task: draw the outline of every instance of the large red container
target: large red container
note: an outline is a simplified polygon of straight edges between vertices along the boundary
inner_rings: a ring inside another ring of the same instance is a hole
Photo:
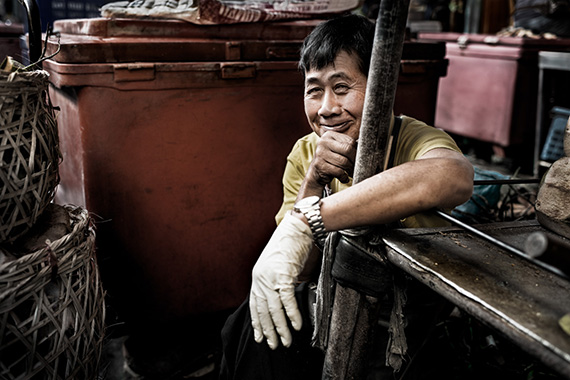
[[[528,142],[532,148],[535,131],[538,77],[538,52],[546,50],[555,51],[570,50],[570,39],[560,39],[552,40],[515,37],[500,37],[489,35],[446,33],[421,33],[419,39],[425,41],[446,41],[446,57],[449,61],[448,75],[440,79],[435,120],[435,125],[447,131],[504,147],[516,146]]]
[[[433,125],[435,120],[436,104],[440,78],[445,76],[447,72],[448,62],[445,57],[446,51],[445,42],[411,40],[404,43],[397,87],[394,103],[394,111],[395,115],[404,114],[413,117]]]
[[[102,274],[110,296],[129,316],[165,320],[231,308],[242,302],[248,290],[251,267],[275,227],[274,215],[281,203],[281,179],[286,157],[296,139],[309,131],[302,108],[302,78],[296,67],[297,49],[312,25],[306,22],[264,25],[205,27],[179,22],[130,21],[93,19],[61,21],[54,25],[61,33],[59,55],[44,64],[52,83],[52,102],[61,108],[58,120],[63,161],[60,169],[61,181],[55,201],[84,205],[99,218],[97,243]],[[58,48],[55,37],[50,44],[50,52]]]
[[[60,168],[61,181],[55,201],[83,205],[98,217],[97,240],[101,272],[112,301],[133,319],[148,318],[166,320],[232,308],[242,302],[249,290],[251,268],[275,227],[274,217],[282,200],[281,178],[288,153],[297,139],[310,131],[304,115],[302,101],[302,77],[296,66],[301,42],[318,21],[309,21],[210,26],[198,26],[178,21],[90,19],[59,21],[54,25],[60,36],[49,41],[48,54],[60,49],[60,53],[43,65],[50,74],[52,102],[61,109],[58,120],[63,161]],[[412,111],[433,118],[434,106],[418,107],[422,98],[434,99],[433,87],[445,70],[444,52],[440,45],[438,59],[418,59],[418,48],[407,49],[402,94],[418,88],[417,97],[403,96],[409,105],[399,102],[400,112]]]

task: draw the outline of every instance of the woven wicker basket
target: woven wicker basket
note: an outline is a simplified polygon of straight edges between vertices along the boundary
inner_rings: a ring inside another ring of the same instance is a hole
[[[58,168],[60,157],[56,118],[48,94],[48,74],[40,69],[31,72],[11,73],[0,73],[0,242],[12,242],[28,231],[45,208],[52,200],[59,181]]]
[[[102,350],[104,330],[104,295],[94,254],[95,234],[90,217],[84,209],[70,206],[64,206],[70,215],[72,231],[58,240],[47,243],[45,248],[0,265],[0,380],[26,379],[75,380],[96,378]]]

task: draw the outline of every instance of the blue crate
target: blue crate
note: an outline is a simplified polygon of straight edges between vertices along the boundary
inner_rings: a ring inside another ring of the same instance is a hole
[[[551,112],[552,118],[551,124],[548,133],[547,137],[540,156],[541,161],[553,162],[564,156],[564,138],[566,126],[570,115],[570,109],[559,107],[554,107]]]
[[[42,23],[42,29],[45,31],[48,24],[53,26],[54,21],[62,19],[91,18],[100,17],[100,7],[114,0],[40,0],[38,2]]]

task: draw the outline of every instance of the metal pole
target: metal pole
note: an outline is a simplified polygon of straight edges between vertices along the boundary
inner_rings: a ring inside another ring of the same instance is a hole
[[[538,177],[540,170],[540,154],[544,124],[543,118],[544,114],[544,104],[543,93],[545,85],[544,84],[544,69],[542,65],[540,53],[539,54],[539,71],[538,84],[537,107],[536,111],[535,132],[535,136],[533,158],[533,174]]]
[[[483,180],[474,180],[473,183],[474,186],[485,185],[500,185],[504,184],[508,185],[523,184],[531,184],[538,183],[542,180],[539,178],[530,178],[528,179],[505,179]]]
[[[42,53],[42,39],[41,22],[39,8],[35,0],[18,0],[25,7],[27,15],[28,24],[29,46],[29,56],[31,64],[38,62],[40,60]],[[41,64],[37,64],[41,67]]]

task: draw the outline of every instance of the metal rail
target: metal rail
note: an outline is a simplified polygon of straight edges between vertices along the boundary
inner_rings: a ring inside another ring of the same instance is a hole
[[[500,185],[505,184],[509,185],[520,184],[529,184],[538,183],[542,180],[539,178],[530,178],[528,179],[503,179],[481,180],[474,180],[473,182],[474,186],[485,185]]]
[[[557,268],[535,259],[525,252],[481,231],[442,211],[438,210],[433,210],[437,215],[453,224],[462,228],[491,243],[496,245],[515,255],[559,276],[566,279],[570,279],[567,274],[566,274]]]

